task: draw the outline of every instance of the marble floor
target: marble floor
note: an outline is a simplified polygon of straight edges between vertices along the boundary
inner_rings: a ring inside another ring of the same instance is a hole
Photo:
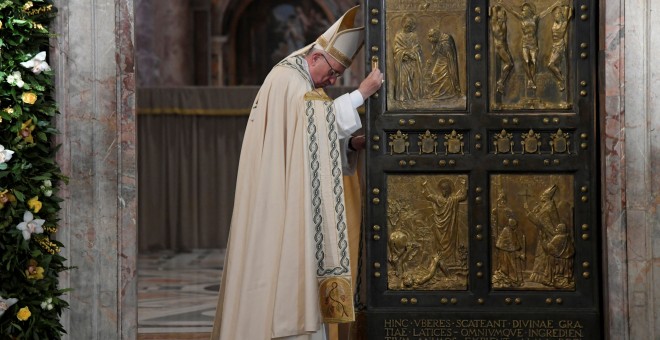
[[[200,249],[182,253],[177,253],[166,251],[139,254],[138,261],[138,339],[151,340],[167,340],[208,339],[211,330],[217,302],[217,296],[224,258],[224,249]]]

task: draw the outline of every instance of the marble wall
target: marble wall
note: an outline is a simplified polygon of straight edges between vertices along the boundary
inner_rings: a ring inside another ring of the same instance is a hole
[[[658,196],[660,187],[660,142],[659,71],[655,56],[660,52],[660,26],[660,19],[653,15],[660,9],[660,2],[636,0],[622,1],[606,0],[602,9],[603,35],[601,43],[602,70],[603,116],[601,131],[603,166],[602,186],[604,239],[604,254],[607,285],[606,300],[609,318],[606,326],[612,339],[660,339],[660,281],[654,279],[660,274],[660,200]]]
[[[62,255],[69,260],[64,264],[75,267],[61,276],[60,287],[73,289],[67,296],[71,308],[63,315],[62,322],[70,339],[134,339],[137,333],[136,268],[136,214],[137,208],[135,139],[135,95],[133,0],[55,0],[58,10],[50,60],[56,75],[56,96],[61,113],[57,120],[57,126],[61,133],[57,141],[62,145],[57,160],[70,180],[63,188],[62,219],[57,238],[65,244]]]
[[[57,96],[62,113],[58,120],[62,146],[59,162],[72,181],[65,187],[60,238],[65,245],[64,254],[69,260],[69,265],[78,267],[62,277],[62,286],[75,289],[69,294],[71,308],[62,319],[71,339],[136,339],[136,306],[135,253],[136,215],[135,126],[134,13],[132,0],[55,0],[59,10],[51,58],[57,77]],[[602,172],[602,200],[603,270],[605,274],[604,300],[607,318],[605,328],[610,339],[656,339],[660,337],[660,281],[653,278],[660,276],[660,221],[659,216],[660,162],[660,115],[658,103],[658,66],[654,58],[659,52],[660,22],[653,14],[658,12],[660,2],[648,0],[600,0],[599,84],[601,120],[600,129]],[[577,0],[573,3],[590,4],[585,0]]]
[[[601,11],[601,17],[606,24],[601,25],[600,58],[600,87],[599,85],[601,115],[600,130],[602,175],[601,180],[601,190],[603,249],[606,249],[603,258],[603,275],[606,286],[604,290],[604,303],[606,312],[605,328],[609,331],[610,339],[629,339],[627,283],[626,275],[627,263],[626,244],[625,159],[624,96],[624,36],[625,32],[623,10],[619,2],[609,1]]]

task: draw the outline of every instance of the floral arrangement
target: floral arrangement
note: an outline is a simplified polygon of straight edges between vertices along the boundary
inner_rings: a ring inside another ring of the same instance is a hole
[[[50,34],[48,27],[56,12],[51,0],[0,0],[0,334],[3,339],[59,339],[65,331],[60,322],[61,311],[69,305],[61,297],[67,291],[58,287],[60,273],[68,269],[64,264],[66,259],[59,255],[60,249],[63,245],[54,239],[57,229],[60,198],[56,195],[58,184],[66,179],[55,161],[57,146],[52,144],[52,136],[58,132],[51,121],[58,112],[53,95],[54,85],[53,74],[47,61]]]

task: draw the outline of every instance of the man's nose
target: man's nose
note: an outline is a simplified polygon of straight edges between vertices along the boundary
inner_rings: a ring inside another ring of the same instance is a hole
[[[333,85],[336,83],[337,79],[337,78],[333,76],[332,75],[329,79],[330,84]]]

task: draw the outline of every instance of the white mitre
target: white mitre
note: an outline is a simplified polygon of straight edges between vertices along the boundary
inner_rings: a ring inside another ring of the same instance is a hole
[[[315,41],[318,46],[335,59],[346,68],[350,66],[353,59],[364,43],[364,26],[360,27],[354,27],[355,18],[359,11],[359,5],[350,9]]]

